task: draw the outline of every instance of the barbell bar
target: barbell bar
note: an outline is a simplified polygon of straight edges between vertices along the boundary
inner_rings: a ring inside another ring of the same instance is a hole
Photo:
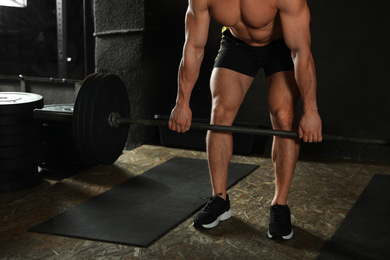
[[[191,129],[204,130],[208,130],[222,132],[229,132],[241,134],[247,134],[267,136],[276,136],[290,138],[299,138],[299,133],[292,131],[288,131],[269,129],[234,126],[214,125],[202,123],[197,123],[191,122]],[[121,124],[130,124],[150,126],[155,126],[168,127],[168,121],[159,119],[141,119],[123,118],[117,113],[113,113],[109,118],[109,123],[112,127],[116,127]],[[323,134],[323,139],[327,141],[337,141],[358,143],[362,144],[381,145],[390,145],[390,141],[379,139],[371,139],[351,137],[340,136],[327,134]]]
[[[129,125],[138,125],[168,127],[168,120],[156,119],[143,119],[129,118],[130,110],[130,106],[126,88],[122,80],[117,76],[113,74],[108,74],[96,73],[88,76],[82,83],[74,105],[73,111],[49,111],[42,109],[38,109],[34,110],[34,118],[43,121],[58,121],[71,123],[76,146],[80,155],[86,163],[95,164],[111,164],[116,161],[123,151],[128,137]],[[247,134],[269,136],[275,136],[299,139],[298,132],[247,127],[215,125],[193,122],[190,129]],[[335,135],[323,134],[323,141],[336,141],[349,142],[374,145],[390,145],[389,140],[348,137]]]

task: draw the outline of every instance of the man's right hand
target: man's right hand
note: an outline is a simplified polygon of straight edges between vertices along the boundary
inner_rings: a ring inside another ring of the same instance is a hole
[[[188,105],[184,106],[180,106],[176,104],[171,113],[168,125],[171,130],[179,133],[183,133],[187,132],[190,128],[191,126],[192,116],[192,112],[189,106]]]

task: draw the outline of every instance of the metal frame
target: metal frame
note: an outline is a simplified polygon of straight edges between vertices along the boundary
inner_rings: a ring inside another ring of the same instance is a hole
[[[60,0],[56,0],[56,4],[57,26],[57,35],[58,57],[58,77],[66,78],[67,74],[67,30],[66,7],[66,1]]]
[[[27,82],[38,82],[57,83],[70,84],[74,84],[75,93],[78,93],[79,90],[82,82],[82,80],[71,79],[61,78],[54,78],[34,77],[25,76],[21,75],[17,76],[4,75],[0,75],[0,79],[7,80],[13,80],[20,81],[20,91],[23,92],[28,92],[28,86]]]

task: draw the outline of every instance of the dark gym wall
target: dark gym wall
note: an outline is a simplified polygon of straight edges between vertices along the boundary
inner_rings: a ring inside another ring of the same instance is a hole
[[[382,34],[388,31],[389,19],[387,14],[390,10],[390,2],[383,0],[365,2],[341,0],[321,1],[308,0],[312,16],[312,49],[317,69],[318,83],[318,103],[325,133],[360,137],[390,139],[390,123],[388,119],[390,115],[390,92],[387,81],[387,73],[390,69],[389,60],[390,52],[386,50],[390,40]],[[96,71],[117,73],[122,77],[128,87],[132,104],[132,116],[149,117],[154,114],[168,115],[175,103],[177,84],[177,69],[180,61],[184,39],[184,18],[188,1],[176,0],[163,1],[141,0],[121,1],[95,0],[95,17],[97,38],[96,51]],[[368,161],[390,162],[390,150],[383,146],[361,145],[345,143],[324,142],[320,144],[302,145],[302,156],[321,156]],[[191,102],[194,118],[209,118],[210,106],[209,79],[214,59],[219,47],[221,26],[212,21],[200,77],[194,89]],[[266,97],[267,93],[263,72],[260,70],[239,112],[236,121],[270,126]],[[156,130],[148,127],[133,127],[127,148],[132,148],[155,138]],[[100,32],[118,30],[122,33],[98,36]]]
[[[385,0],[365,1],[352,1],[342,0],[320,1],[308,0],[312,16],[312,49],[316,64],[318,80],[318,99],[320,112],[323,120],[323,128],[325,133],[336,134],[366,138],[390,139],[390,91],[388,81],[390,52],[388,48],[390,41],[386,35],[390,22],[388,14],[390,10],[390,2]],[[318,145],[304,146],[302,152],[318,155],[324,154],[331,157],[338,157],[369,161],[390,162],[390,148],[383,146],[362,145],[343,143],[325,142]]]

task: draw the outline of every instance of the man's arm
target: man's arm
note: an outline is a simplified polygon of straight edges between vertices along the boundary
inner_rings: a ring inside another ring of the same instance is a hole
[[[317,83],[314,62],[311,51],[310,18],[310,12],[305,0],[277,0],[277,3],[282,26],[284,41],[291,51],[295,69],[295,78],[301,94],[303,106],[303,113],[298,130],[300,137],[306,142],[317,142],[322,141],[322,132],[321,120],[318,111],[316,97],[316,93]]]
[[[172,110],[169,123],[169,128],[174,131],[180,132],[184,132],[188,131],[191,125],[192,115],[189,105],[192,90],[198,78],[202,61],[204,56],[204,48],[207,42],[208,33],[210,21],[210,12],[209,12],[207,0],[189,0],[189,3],[186,15],[185,24],[185,41],[183,49],[183,55],[180,63],[178,75],[178,89],[175,108]]]

